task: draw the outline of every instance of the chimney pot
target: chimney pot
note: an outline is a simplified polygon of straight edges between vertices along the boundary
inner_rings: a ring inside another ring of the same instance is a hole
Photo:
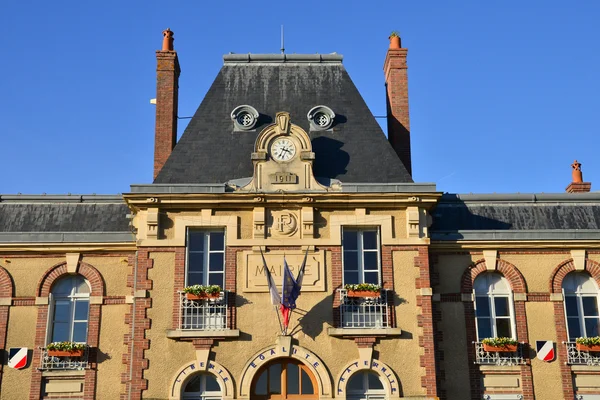
[[[581,168],[581,164],[576,159],[572,165],[571,163],[572,171],[572,181],[566,189],[566,192],[571,193],[585,193],[590,192],[591,188],[591,182],[583,182],[583,178]]]
[[[174,49],[173,45],[174,37],[173,38],[174,33],[169,29],[171,28],[168,28],[162,32],[163,34],[163,38],[162,51],[173,51]]]

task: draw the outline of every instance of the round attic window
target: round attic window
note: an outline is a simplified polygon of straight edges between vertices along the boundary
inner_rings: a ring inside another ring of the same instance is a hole
[[[335,113],[328,107],[321,105],[315,107],[310,110],[307,116],[311,126],[311,130],[325,130],[330,129],[333,124],[335,117]]]
[[[247,105],[242,105],[235,108],[231,113],[231,118],[234,123],[236,130],[250,130],[254,128],[258,120],[259,114],[256,109],[251,106]]]

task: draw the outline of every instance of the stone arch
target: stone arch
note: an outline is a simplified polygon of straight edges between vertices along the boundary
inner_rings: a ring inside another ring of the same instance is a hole
[[[564,261],[557,266],[552,273],[549,281],[550,291],[552,293],[562,293],[562,283],[567,274],[576,270],[573,258]],[[584,271],[588,272],[595,281],[600,288],[600,265],[598,262],[585,258],[585,264]]]
[[[525,280],[523,276],[516,266],[504,260],[496,259],[496,269],[488,269],[484,258],[470,265],[464,272],[461,279],[461,293],[471,294],[473,290],[473,283],[478,275],[485,272],[498,272],[508,280],[513,293],[527,293],[527,288]]]
[[[320,358],[310,351],[303,347],[291,344],[291,337],[282,337],[289,340],[278,340],[277,344],[266,347],[253,355],[245,365],[242,371],[239,388],[238,399],[250,399],[251,385],[257,371],[265,364],[276,359],[291,358],[297,360],[308,367],[317,381],[318,391],[319,398],[332,398],[332,384],[328,372]]]
[[[68,271],[67,262],[62,262],[55,265],[46,271],[38,283],[36,291],[37,297],[48,297],[52,286],[55,281],[63,276],[72,273]],[[103,296],[105,288],[105,285],[102,276],[98,270],[89,264],[79,261],[76,273],[82,276],[87,280],[91,287],[91,291],[90,296]]]
[[[11,298],[14,293],[14,285],[12,277],[8,271],[4,267],[0,266],[0,298]]]
[[[352,375],[360,371],[367,370],[376,373],[379,377],[386,391],[386,399],[400,399],[402,392],[400,382],[395,373],[391,368],[384,363],[376,359],[371,360],[370,364],[367,360],[356,359],[347,364],[336,377],[335,386],[336,399],[346,400],[346,385]]]
[[[207,363],[195,361],[191,361],[182,367],[181,367],[173,377],[169,395],[169,400],[181,400],[181,391],[182,389],[191,377],[199,373],[205,373],[212,374],[217,380],[221,388],[222,398],[226,400],[233,399],[234,395],[233,381],[228,370],[220,364],[214,361],[208,361]]]

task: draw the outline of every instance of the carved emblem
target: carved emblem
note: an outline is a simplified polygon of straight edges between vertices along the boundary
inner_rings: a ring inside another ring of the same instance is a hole
[[[288,112],[278,112],[276,115],[276,121],[279,132],[280,133],[289,133],[290,115]]]
[[[273,216],[272,221],[271,232],[275,235],[287,236],[291,236],[297,231],[298,227],[298,221],[296,215],[290,212],[286,211],[282,211],[280,212],[273,212],[272,215]]]

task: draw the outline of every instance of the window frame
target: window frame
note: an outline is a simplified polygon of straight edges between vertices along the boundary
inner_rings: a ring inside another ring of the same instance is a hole
[[[509,319],[511,332],[510,338],[517,340],[516,329],[516,322],[514,304],[514,294],[510,285],[510,282],[502,275],[496,272],[485,272],[485,273],[478,275],[473,282],[473,300],[475,324],[477,339],[479,342],[486,338],[480,336],[478,320],[481,319],[490,319],[492,338],[499,338],[497,329],[497,319]],[[494,290],[490,291],[491,284],[487,278],[494,275],[497,275],[504,281],[508,291],[494,293]],[[496,314],[496,309],[495,298],[507,298],[509,315],[497,317]],[[485,317],[478,317],[477,312],[477,297],[487,298],[489,307],[489,316]],[[479,279],[485,279],[488,280],[487,284],[487,291],[484,295],[483,293],[477,294],[475,287],[475,282]]]
[[[347,283],[345,278],[346,266],[346,252],[355,252],[357,259],[357,270],[359,277],[359,283],[365,283],[365,279],[364,258],[365,252],[370,253],[376,253],[377,265],[377,285],[382,285],[382,274],[381,251],[381,231],[380,226],[342,226],[342,233],[341,251],[342,255],[342,286]],[[348,250],[345,249],[344,240],[344,235],[345,231],[354,232],[357,234],[357,246],[356,250],[352,249]],[[376,233],[376,249],[364,249],[364,232],[368,232],[367,231]],[[375,270],[368,269],[367,272],[375,272]]]
[[[346,386],[347,399],[351,400],[374,399],[385,399],[387,395],[386,389],[379,375],[374,370],[360,370],[351,375]],[[358,378],[362,380],[362,387],[360,391],[352,389],[348,389],[352,380]],[[369,375],[372,375],[376,377],[381,385],[381,389],[374,389],[370,388]]]
[[[215,375],[208,372],[200,372],[193,375],[182,385],[181,392],[181,396],[180,396],[182,400],[194,400],[198,399],[204,400],[221,399],[223,396],[223,389],[219,381]],[[196,376],[200,376],[200,392],[185,392],[186,388],[192,381]],[[207,377],[213,378],[219,386],[219,391],[207,391],[206,381]]]
[[[72,276],[66,275],[57,279],[50,290],[48,301],[48,313],[46,333],[46,345],[53,342],[55,323],[57,322],[55,319],[55,310],[58,302],[68,302],[70,308],[69,313],[70,313],[68,321],[61,321],[62,323],[67,322],[69,323],[69,336],[68,341],[74,342],[73,337],[75,324],[85,322],[86,326],[85,333],[85,342],[78,341],[77,343],[87,344],[89,332],[90,314],[90,310],[91,286],[88,280],[82,275],[74,275]],[[51,291],[62,279],[74,278],[72,277],[80,277],[88,287],[89,291],[88,293],[73,293],[76,287],[72,285],[70,294],[66,296],[62,295],[58,296]],[[76,304],[86,301],[87,303],[87,319],[83,320],[81,319],[75,320],[76,309]]]
[[[203,277],[201,285],[210,285],[210,274],[218,274],[222,275],[222,282],[221,289],[224,290],[226,279],[226,273],[225,269],[226,263],[226,229],[224,228],[200,229],[192,227],[187,227],[186,232],[186,254],[184,276],[184,286],[190,286],[189,279],[190,270],[189,272],[190,254],[199,253],[203,253],[203,268],[202,273]],[[199,233],[200,231],[203,235],[204,250],[200,251],[191,250],[190,243],[190,232]],[[221,271],[211,272],[210,267],[210,254],[221,253],[223,256],[223,263]],[[223,236],[223,250],[210,250],[210,233],[221,233]],[[190,272],[194,274],[199,272]]]
[[[585,322],[586,318],[595,318],[600,322],[600,289],[594,278],[590,275],[583,272],[573,271],[566,275],[561,286],[563,297],[563,308],[568,342],[575,341],[576,337],[571,337],[569,325],[569,319],[573,319],[577,318],[579,325],[580,332],[582,335],[577,337],[591,337],[587,334],[587,330]],[[575,292],[566,292],[564,288],[564,281],[572,274],[579,274],[579,276],[586,276],[587,280],[591,281],[595,288],[595,293],[591,292],[582,292],[579,286]],[[583,298],[596,298],[596,307],[598,311],[598,315],[589,317],[584,314],[583,302]],[[577,311],[578,315],[576,317],[568,315],[567,308],[567,297],[576,298]]]

